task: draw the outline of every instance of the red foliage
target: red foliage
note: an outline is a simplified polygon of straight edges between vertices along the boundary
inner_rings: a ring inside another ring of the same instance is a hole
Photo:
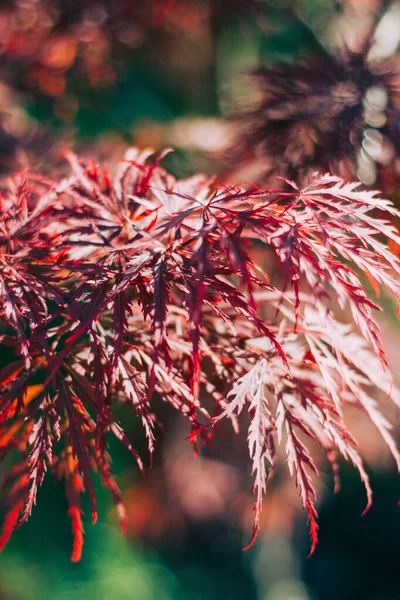
[[[374,395],[378,389],[400,402],[390,380],[387,360],[373,313],[378,307],[367,295],[368,280],[376,292],[381,285],[400,300],[400,260],[388,250],[384,240],[400,243],[396,230],[382,215],[398,215],[390,202],[336,177],[314,175],[301,190],[288,181],[287,191],[264,190],[256,187],[218,187],[200,176],[177,182],[147,153],[131,149],[120,163],[112,181],[107,171],[70,154],[71,176],[56,183],[33,174],[15,175],[0,197],[0,295],[1,343],[14,354],[14,361],[0,370],[0,450],[2,459],[15,450],[20,458],[6,479],[9,510],[0,545],[4,544],[13,530],[29,517],[47,468],[64,478],[75,540],[71,560],[79,560],[83,542],[80,496],[86,490],[91,502],[93,523],[97,517],[93,474],[96,470],[113,497],[125,527],[126,517],[110,463],[109,440],[112,435],[131,451],[141,469],[142,461],[115,414],[117,403],[125,402],[142,422],[152,455],[157,427],[153,399],[155,394],[186,417],[191,442],[209,442],[211,427],[225,418],[237,430],[239,413],[249,412],[248,440],[256,497],[253,542],[258,529],[263,496],[274,471],[277,447],[282,444],[303,505],[308,515],[313,552],[318,530],[312,474],[318,472],[308,440],[317,441],[325,451],[338,485],[337,454],[352,462],[359,471],[371,504],[371,489],[356,444],[345,423],[344,405],[350,404],[365,412],[388,444],[399,467],[400,457],[390,432],[391,426],[379,411]],[[252,261],[252,249],[257,246],[275,254],[282,276],[274,285],[261,266]],[[353,321],[343,325],[333,315],[337,304]]]

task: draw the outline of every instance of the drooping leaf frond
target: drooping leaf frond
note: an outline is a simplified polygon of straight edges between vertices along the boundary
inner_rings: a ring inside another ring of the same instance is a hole
[[[20,458],[5,481],[9,508],[0,542],[3,547],[14,528],[29,518],[38,490],[48,469],[64,479],[74,537],[73,560],[79,560],[83,542],[81,494],[88,492],[94,523],[97,515],[93,475],[96,471],[111,494],[124,525],[127,518],[111,466],[108,441],[113,436],[130,451],[141,469],[144,463],[116,415],[117,403],[125,403],[143,426],[151,456],[159,430],[153,399],[157,396],[184,416],[196,453],[200,443],[208,443],[214,424],[229,420],[236,432],[248,420],[247,437],[256,497],[253,541],[259,527],[263,496],[275,468],[278,446],[282,446],[309,522],[312,551],[317,541],[318,527],[313,478],[318,472],[312,444],[319,443],[331,465],[338,489],[338,455],[356,466],[367,490],[367,508],[371,502],[370,484],[354,439],[346,424],[346,404],[365,412],[389,447],[399,467],[400,459],[389,423],[381,413],[375,396],[378,391],[398,402],[374,313],[379,307],[366,291],[384,288],[400,301],[400,260],[387,249],[386,240],[400,243],[399,235],[387,217],[398,216],[390,201],[331,175],[313,176],[301,189],[291,182],[287,192],[235,186],[219,187],[201,176],[177,182],[150,153],[131,149],[120,163],[113,179],[95,165],[68,154],[72,175],[56,183],[33,175],[16,176],[0,197],[0,297],[1,343],[15,356],[12,362],[0,369],[0,448],[2,459],[15,450]],[[267,271],[278,264],[279,277],[272,282]],[[348,322],[339,322],[335,315],[339,307]],[[261,265],[259,247],[265,250]]]

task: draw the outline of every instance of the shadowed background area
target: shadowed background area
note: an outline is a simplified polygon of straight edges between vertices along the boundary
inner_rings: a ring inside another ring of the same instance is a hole
[[[220,180],[271,182],[279,186],[278,175],[303,177],[310,162],[323,169],[331,168],[384,190],[393,201],[400,201],[400,114],[395,56],[400,38],[400,3],[375,0],[299,0],[295,2],[256,0],[150,0],[143,2],[97,0],[16,0],[0,4],[0,166],[2,176],[27,166],[64,173],[63,149],[71,148],[101,161],[117,159],[129,144],[157,150],[171,146],[176,150],[164,159],[165,165],[180,178],[199,172],[213,173],[218,163]],[[342,490],[334,496],[331,472],[321,459],[322,483],[318,484],[321,540],[313,556],[308,559],[309,537],[295,487],[282,462],[266,497],[258,542],[247,552],[241,552],[251,533],[253,499],[245,439],[222,437],[195,459],[185,438],[188,432],[173,412],[160,402],[159,412],[166,427],[157,444],[153,469],[143,478],[132,463],[130,454],[116,445],[113,464],[130,519],[126,535],[122,535],[108,494],[98,485],[100,521],[94,526],[85,518],[85,550],[80,564],[70,564],[71,535],[63,486],[48,476],[38,494],[38,503],[29,522],[16,532],[2,555],[0,565],[0,597],[5,600],[67,600],[80,597],[90,600],[213,600],[219,598],[273,600],[396,600],[400,595],[397,567],[400,557],[400,482],[393,463],[374,432],[360,420],[353,424],[371,479],[375,502],[367,515],[359,517],[365,506],[364,490],[354,470],[342,464]],[[383,297],[387,314],[381,327],[396,378],[400,331],[394,307]],[[146,440],[129,413],[127,430],[145,456]],[[307,105],[292,92],[310,83],[310,72],[315,78],[313,96]],[[328,139],[332,152],[325,157],[319,151],[320,139]],[[337,95],[333,106],[325,107],[326,97],[330,85]],[[292,65],[283,75],[267,70],[276,64]],[[347,49],[349,56],[332,59],[334,48]],[[351,51],[363,56],[362,66],[352,63]],[[291,126],[301,112],[302,127],[294,132]],[[6,353],[1,353],[0,365],[8,364]],[[392,415],[398,440],[398,415]]]

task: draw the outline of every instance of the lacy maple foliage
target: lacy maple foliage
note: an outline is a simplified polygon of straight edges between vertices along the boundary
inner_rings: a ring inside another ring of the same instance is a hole
[[[258,531],[263,495],[274,472],[278,446],[284,445],[288,465],[308,515],[312,552],[317,541],[318,525],[312,476],[318,472],[311,448],[315,440],[323,447],[338,485],[338,454],[355,464],[366,487],[369,508],[372,496],[366,471],[351,432],[347,429],[344,408],[349,403],[367,414],[388,445],[400,469],[400,455],[391,434],[391,426],[380,411],[375,397],[378,390],[400,405],[399,395],[393,388],[374,313],[378,307],[366,292],[384,287],[400,300],[400,260],[387,249],[386,240],[400,244],[400,237],[388,218],[399,214],[387,199],[331,175],[313,176],[301,190],[289,181],[284,191],[247,186],[220,186],[200,175],[178,182],[160,166],[161,158],[132,148],[118,165],[112,179],[107,169],[68,153],[70,177],[55,182],[30,173],[16,174],[2,190],[0,200],[0,293],[1,345],[15,358],[0,370],[0,450],[2,460],[18,456],[4,481],[9,508],[0,542],[3,548],[13,530],[28,519],[47,469],[64,479],[74,537],[72,560],[79,560],[83,543],[81,495],[86,491],[91,501],[93,523],[97,514],[93,475],[96,471],[112,495],[124,526],[127,518],[110,463],[109,444],[113,436],[130,450],[141,469],[144,463],[114,412],[119,403],[126,403],[144,427],[151,456],[158,427],[153,401],[156,396],[185,416],[192,445],[208,441],[223,419],[238,431],[241,412],[251,415],[247,436],[256,498],[253,541]],[[255,264],[253,247],[261,248],[280,265],[278,278],[269,279],[266,264]],[[341,323],[333,315],[338,305],[353,322]]]

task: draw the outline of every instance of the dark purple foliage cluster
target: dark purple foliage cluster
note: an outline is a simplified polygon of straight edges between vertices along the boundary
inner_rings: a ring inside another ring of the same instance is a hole
[[[316,169],[322,172],[328,171],[347,178],[353,178],[368,167],[371,173],[366,182],[371,183],[379,179],[382,185],[382,172],[389,164],[392,169],[394,159],[400,152],[399,118],[400,110],[400,75],[398,58],[379,60],[371,58],[371,38],[357,52],[346,49],[332,53],[322,48],[314,52],[309,51],[305,56],[293,62],[266,65],[259,68],[255,75],[260,87],[261,98],[256,107],[249,112],[243,122],[243,137],[238,141],[240,153],[250,152],[263,161],[262,170],[265,178],[269,173],[278,173],[288,177],[306,176]]]

